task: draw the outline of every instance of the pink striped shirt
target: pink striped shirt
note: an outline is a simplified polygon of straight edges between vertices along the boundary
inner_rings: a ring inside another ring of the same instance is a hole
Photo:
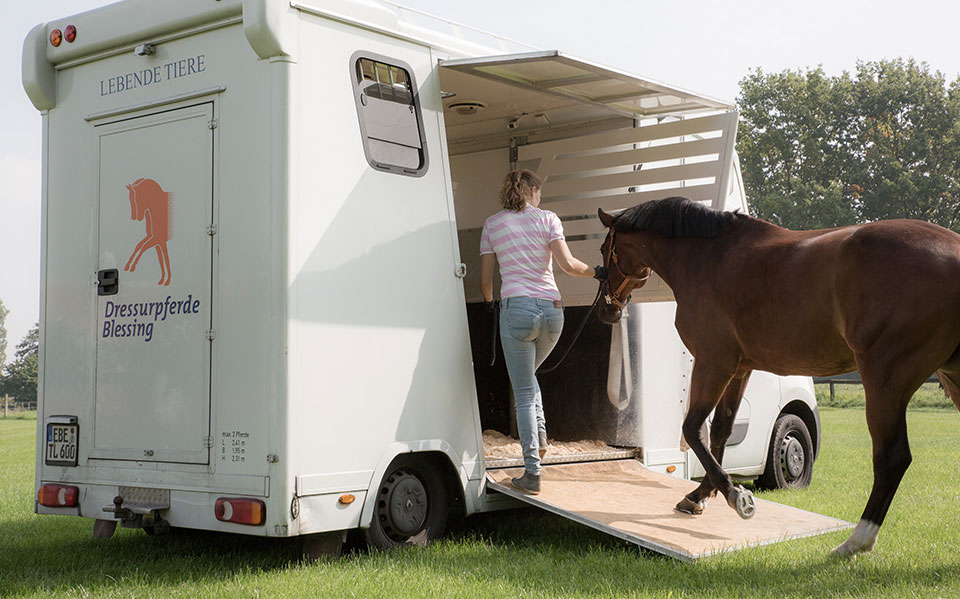
[[[554,212],[537,208],[527,204],[523,212],[503,210],[489,217],[484,224],[480,244],[480,255],[494,253],[498,261],[502,281],[501,297],[528,297],[555,300],[561,299],[554,277],[552,265],[552,252],[548,244],[557,239],[565,239],[561,222]]]

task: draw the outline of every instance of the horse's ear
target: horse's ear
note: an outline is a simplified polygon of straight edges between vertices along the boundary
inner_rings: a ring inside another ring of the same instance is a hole
[[[131,190],[131,184],[130,186],[129,184],[125,186],[128,190]]]
[[[601,222],[604,226],[609,228],[614,220],[614,216],[606,213],[600,208],[598,208],[598,215]]]

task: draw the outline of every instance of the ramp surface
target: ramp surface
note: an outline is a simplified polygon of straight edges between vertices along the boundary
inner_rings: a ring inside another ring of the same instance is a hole
[[[852,523],[756,498],[756,515],[745,521],[719,497],[708,500],[702,516],[694,516],[677,512],[673,508],[683,495],[693,490],[698,483],[653,472],[634,459],[602,462],[543,466],[542,493],[530,495],[516,489],[510,483],[510,478],[520,476],[523,469],[496,470],[487,472],[489,488],[651,550],[684,560],[691,560],[725,551],[816,535],[853,527]]]

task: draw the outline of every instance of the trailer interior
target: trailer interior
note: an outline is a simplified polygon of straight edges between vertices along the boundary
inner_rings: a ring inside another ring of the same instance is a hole
[[[440,75],[461,258],[467,267],[465,290],[479,404],[488,468],[519,465],[519,455],[509,460],[493,445],[504,436],[516,436],[509,380],[490,316],[484,309],[479,289],[479,240],[485,218],[499,210],[498,193],[504,174],[515,167],[533,170],[543,179],[541,207],[558,213],[573,255],[591,264],[601,263],[599,248],[605,232],[597,217],[597,208],[615,212],[649,199],[674,194],[720,205],[735,136],[736,114],[728,104],[548,51],[441,62]],[[558,370],[539,374],[551,447],[546,464],[639,456],[643,444],[637,433],[637,411],[620,400],[626,380],[620,352],[611,352],[612,328],[591,317]],[[558,271],[557,280],[566,308],[564,333],[542,370],[556,364],[596,296],[597,283],[590,279],[575,279]],[[634,298],[649,301],[672,298],[669,290],[660,280],[653,280]]]

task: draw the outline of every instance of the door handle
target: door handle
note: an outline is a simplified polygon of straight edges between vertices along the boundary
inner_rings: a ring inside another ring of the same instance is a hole
[[[98,296],[110,295],[114,295],[118,293],[118,269],[107,269],[98,271]]]

